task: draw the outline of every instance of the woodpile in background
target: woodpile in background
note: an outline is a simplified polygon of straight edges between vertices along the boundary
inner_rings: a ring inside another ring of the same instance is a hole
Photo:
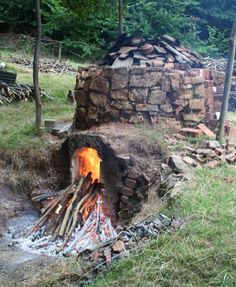
[[[42,58],[41,60],[40,58],[39,70],[40,72],[49,73],[55,73],[59,74],[70,73],[74,73],[78,70],[74,68],[69,64],[70,63],[54,59]],[[33,60],[26,57],[22,57],[10,56],[6,59],[8,62],[16,64],[22,66],[22,67],[32,69],[33,65]]]
[[[127,37],[124,33],[111,48],[101,64],[111,66],[115,68],[120,67],[126,67],[134,65],[147,66],[153,66],[174,68],[178,69],[181,68],[185,69],[189,67],[195,68],[199,68],[203,67],[202,62],[201,56],[194,52],[189,49],[181,47],[179,41],[173,37],[166,35],[160,37],[154,38],[143,38]]]
[[[33,86],[26,84],[7,84],[1,81],[0,82],[0,105],[8,104],[14,101],[24,101],[33,100],[34,98],[34,93]],[[41,97],[46,97],[50,99],[53,99],[47,95],[42,91],[40,91]]]
[[[227,63],[227,59],[225,58],[214,59],[214,58],[207,57],[205,58],[204,59],[204,66],[209,69],[211,70],[215,70],[224,72],[226,71]],[[235,62],[233,75],[236,76],[236,62]]]

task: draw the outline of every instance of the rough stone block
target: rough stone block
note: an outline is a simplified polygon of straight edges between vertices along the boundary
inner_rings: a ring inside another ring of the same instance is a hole
[[[120,121],[123,122],[128,122],[130,119],[133,113],[133,111],[129,110],[131,111],[127,110],[123,110],[119,111],[120,113]]]
[[[116,163],[114,162],[115,163],[105,161],[101,161],[100,166],[100,172],[102,173],[106,172],[104,173],[118,173],[118,167]]]
[[[103,76],[99,76],[95,78],[94,78],[91,80],[89,88],[94,91],[100,92],[104,94],[108,94],[109,92],[109,83],[107,79],[102,77]]]
[[[130,207],[129,204],[130,203],[125,203],[121,201],[120,200],[119,208],[122,210],[127,210],[128,211]]]
[[[189,102],[189,106],[190,110],[201,111],[203,111],[204,113],[205,109],[205,100],[204,98],[202,99],[190,99]]]
[[[191,77],[191,84],[195,85],[199,84],[203,84],[204,82],[204,78],[202,77]]]
[[[194,122],[194,123],[203,121],[204,119],[204,114],[202,113],[192,113],[188,114],[183,114],[183,120],[187,122]]]
[[[175,112],[174,111],[174,110],[171,104],[167,102],[165,104],[161,105],[160,104],[160,109],[164,112],[168,114],[171,113]]]
[[[189,90],[182,90],[179,94],[179,99],[182,99],[187,100],[193,98],[193,90],[191,89],[187,89]]]
[[[127,88],[128,84],[128,72],[127,68],[117,68],[119,69],[114,69],[113,74],[111,80],[111,88],[112,90],[121,89]]]
[[[178,71],[174,71],[174,70],[169,74],[170,76],[171,84],[173,92],[174,91],[175,91],[179,90],[180,84],[182,84],[183,79],[182,81],[183,75]]]
[[[139,67],[133,66],[130,68],[130,72],[131,76],[140,75],[145,74],[147,71],[147,67]]]
[[[148,88],[132,88],[129,93],[129,98],[131,101],[135,101],[137,103],[145,103],[147,98],[148,90]]]
[[[180,106],[184,107],[188,106],[189,101],[187,100],[182,99],[179,99],[175,100],[174,104],[178,106]]]
[[[225,74],[224,72],[220,72],[215,70],[212,70],[211,73],[212,79],[215,85],[223,85],[225,81]]]
[[[142,123],[144,122],[144,118],[142,114],[143,113],[138,112],[136,113],[132,113],[132,114],[129,120],[128,121],[129,123],[136,124]]]
[[[86,80],[84,79],[79,78],[81,77],[77,77],[76,80],[76,87],[75,85],[76,89],[85,89],[86,85]]]
[[[194,93],[196,97],[200,98],[204,98],[205,96],[205,91],[204,84],[198,84],[200,85],[195,85],[194,88]]]
[[[193,87],[192,84],[184,84],[186,85],[182,85],[182,89],[185,90],[193,89],[191,88]]]
[[[76,90],[75,93],[75,99],[78,107],[79,106],[88,106],[88,95],[86,94],[84,90]]]
[[[214,109],[214,96],[213,85],[213,81],[205,81],[204,83],[205,97],[206,111],[208,112],[212,112],[216,111]]]
[[[134,190],[126,187],[125,186],[122,190],[122,195],[129,197],[132,197],[134,194]]]
[[[125,186],[132,189],[135,189],[137,185],[137,181],[132,179],[126,178],[124,182]]]
[[[136,104],[135,107],[136,111],[143,112],[148,112],[146,111],[150,112],[154,112],[159,110],[157,106],[156,105],[146,104]]]
[[[129,101],[119,100],[114,100],[111,102],[111,106],[119,110],[133,110],[133,106],[132,105]]]
[[[121,89],[119,90],[115,90],[111,91],[111,98],[117,100],[128,100],[128,89]]]
[[[122,195],[121,197],[121,201],[126,204],[130,203],[129,202],[129,197]]]
[[[188,76],[184,76],[183,81],[184,86],[185,85],[192,84],[191,79],[192,78]]]
[[[161,81],[162,73],[154,72],[148,72],[142,75],[131,75],[130,80],[130,87],[153,87],[155,86]]]
[[[108,106],[105,110],[103,114],[102,119],[103,122],[107,122],[116,121],[120,119],[120,111],[112,107]]]
[[[172,87],[171,84],[171,80],[169,75],[163,75],[161,82],[161,88],[163,92],[170,92]]]
[[[174,78],[171,78],[171,82],[172,90],[175,91],[179,90],[180,86],[180,81]]]
[[[155,105],[160,104],[164,104],[164,103],[166,99],[166,93],[159,89],[151,89],[150,95],[147,102],[150,104]]]
[[[100,107],[106,107],[108,103],[108,100],[107,95],[91,91],[90,90],[89,97],[89,98],[94,105]]]
[[[141,173],[137,168],[131,168],[128,173],[127,176],[128,178],[135,179],[140,178],[138,177],[142,174]]]
[[[99,120],[98,119],[99,109],[100,109],[99,107],[91,106],[88,108],[87,117],[87,118],[91,119],[95,121]]]

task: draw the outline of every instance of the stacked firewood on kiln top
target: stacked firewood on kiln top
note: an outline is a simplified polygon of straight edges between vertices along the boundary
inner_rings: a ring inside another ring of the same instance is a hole
[[[56,254],[63,251],[63,254],[81,253],[83,250],[96,248],[99,244],[103,244],[108,241],[113,239],[116,237],[116,233],[112,226],[109,218],[105,217],[102,211],[101,200],[102,202],[101,193],[102,185],[96,180],[92,181],[91,172],[85,177],[80,177],[76,183],[71,185],[58,195],[56,196],[49,196],[50,199],[47,204],[48,194],[35,196],[32,200],[44,203],[42,210],[42,215],[30,230],[28,233],[28,243],[26,239],[26,246],[37,250],[43,249],[45,253],[52,254]]]
[[[154,38],[146,38],[148,39],[133,37],[128,37],[123,33],[118,40],[111,48],[101,64],[111,66],[115,68],[120,67],[126,67],[134,65],[145,66],[156,66],[160,67],[180,69],[197,68],[203,68],[203,59],[196,53],[186,48],[182,48],[179,41],[173,37],[166,35],[160,37]]]

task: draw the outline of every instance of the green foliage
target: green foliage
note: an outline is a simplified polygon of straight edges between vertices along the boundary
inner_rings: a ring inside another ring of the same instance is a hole
[[[25,32],[30,32],[30,31],[34,25],[33,1],[31,0],[14,0],[10,1],[6,0],[1,0],[0,9],[0,31],[11,31],[24,33]]]
[[[235,15],[236,7],[236,2],[227,0],[214,0],[210,1],[198,0],[124,0],[124,7],[125,29],[128,34],[147,36],[154,36],[168,33],[180,39],[185,43],[189,43],[198,48],[198,50],[204,54],[219,55],[225,55],[227,50],[227,42]],[[101,51],[106,50],[117,37],[118,33],[118,0],[112,0],[41,0],[41,4],[43,28],[44,35],[54,39],[63,41],[63,52],[71,53],[72,52],[82,58],[97,58],[101,56]],[[33,34],[35,29],[34,25],[34,12],[33,1],[29,0],[1,0],[0,13],[1,13],[0,24],[1,31],[26,32]]]
[[[127,32],[130,34],[135,34],[145,36],[159,36],[163,34],[168,33],[173,35],[180,39],[185,39],[187,34],[194,29],[195,22],[190,18],[192,17],[185,14],[186,4],[182,1],[178,2],[173,0],[162,0],[158,1],[148,0],[140,0],[136,1],[134,0],[130,0],[127,6],[126,20]]]

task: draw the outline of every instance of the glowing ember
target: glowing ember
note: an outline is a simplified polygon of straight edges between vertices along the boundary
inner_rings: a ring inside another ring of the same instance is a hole
[[[92,174],[92,179],[93,181],[97,179],[98,181],[100,178],[100,164],[101,160],[96,150],[92,148],[82,148],[77,151],[77,156],[79,160],[79,169],[78,171],[80,176],[86,176],[90,171]]]

